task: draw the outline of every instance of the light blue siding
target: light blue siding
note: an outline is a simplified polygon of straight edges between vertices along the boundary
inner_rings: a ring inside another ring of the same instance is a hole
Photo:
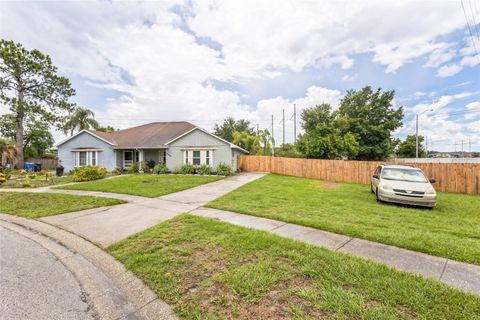
[[[186,148],[196,148],[200,149],[205,148],[212,148],[213,160],[212,166],[214,170],[220,163],[224,163],[230,165],[236,170],[232,149],[228,143],[224,142],[217,138],[197,129],[169,144],[169,147],[167,155],[167,167],[172,170],[173,169],[182,166],[184,162],[183,155],[184,155],[183,150]]]
[[[58,146],[58,155],[60,162],[64,167],[66,172],[71,171],[74,167],[74,152],[71,150],[78,148],[91,148],[100,149],[98,153],[98,160],[97,158],[98,165],[107,168],[107,170],[112,171],[116,165],[116,153],[109,144],[100,139],[97,138],[86,132],[84,132]]]

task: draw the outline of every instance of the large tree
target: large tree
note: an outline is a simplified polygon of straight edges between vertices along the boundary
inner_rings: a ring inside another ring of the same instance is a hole
[[[405,140],[399,143],[395,153],[397,157],[404,158],[415,158],[416,156],[416,136],[414,135],[408,135]],[[418,137],[419,147],[419,157],[423,158],[427,157],[427,153],[424,147],[423,146],[424,139],[423,135]]]
[[[260,136],[256,135],[252,135],[245,131],[239,132],[238,131],[233,133],[233,139],[232,143],[237,145],[246,150],[251,154],[253,155],[258,153],[261,148],[261,141]]]
[[[25,158],[32,157],[38,157],[44,155],[46,151],[53,146],[54,140],[52,135],[49,130],[49,125],[45,122],[37,119],[31,115],[26,117],[24,125],[24,139],[23,150]],[[16,134],[16,118],[15,114],[6,114],[1,116],[0,117],[0,135],[15,140]]]
[[[393,153],[395,142],[392,136],[393,131],[402,126],[403,112],[403,107],[395,108],[393,102],[395,91],[389,91],[382,92],[380,88],[375,91],[368,86],[358,91],[350,89],[342,100],[338,112],[338,116],[344,118],[346,122],[346,126],[342,131],[349,132],[355,135],[359,144],[359,152],[354,158],[360,160],[383,160]]]
[[[100,127],[98,123],[94,118],[94,113],[90,110],[85,108],[77,107],[73,113],[67,119],[63,127],[64,134],[68,134],[70,131],[70,135],[73,135],[74,132],[92,128],[96,129]]]
[[[242,119],[237,121],[232,117],[228,117],[230,118],[225,119],[221,125],[216,124],[214,128],[214,134],[230,142],[234,141],[233,140],[233,134],[236,132],[246,132],[251,135],[255,134],[254,133],[254,129],[250,126],[250,121]]]
[[[15,138],[17,149],[17,166],[22,168],[24,159],[23,149],[24,141],[24,123],[26,117],[32,115],[37,116],[50,125],[57,125],[59,128],[66,113],[73,109],[73,105],[67,100],[75,94],[68,79],[57,74],[57,68],[53,65],[50,57],[35,49],[30,51],[26,49],[20,44],[8,40],[0,39],[0,100],[4,105],[9,106],[11,112],[15,114],[16,133]]]
[[[304,110],[301,115],[303,132],[299,137],[297,143],[297,147],[300,152],[309,158],[335,159],[342,158],[352,158],[356,156],[360,148],[355,135],[346,131],[347,126],[346,119],[342,117],[336,112],[332,112],[332,107],[328,104],[323,104]]]

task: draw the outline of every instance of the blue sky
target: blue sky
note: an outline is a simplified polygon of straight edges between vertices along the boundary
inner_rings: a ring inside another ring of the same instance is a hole
[[[346,91],[368,85],[396,91],[395,107],[405,106],[404,126],[395,132],[395,136],[401,138],[414,133],[414,114],[429,109],[436,109],[420,117],[420,133],[429,137],[431,150],[453,150],[463,139],[466,150],[470,141],[472,150],[480,151],[480,5],[476,0],[463,0],[465,12],[460,1],[265,1],[172,1],[155,2],[78,1],[72,2],[0,2],[0,37],[20,42],[28,48],[37,48],[50,55],[62,74],[68,76],[77,92],[74,102],[94,110],[100,122],[122,128],[153,121],[188,120],[208,129],[227,116],[247,119],[263,128],[270,126],[271,114],[275,119],[275,135],[280,138],[282,109],[287,110],[286,142],[293,141],[293,122],[290,118],[295,103],[299,111],[325,101],[336,107]],[[61,133],[56,132],[55,139],[62,139]],[[0,113],[9,112],[0,105]],[[474,34],[471,38],[467,22]]]

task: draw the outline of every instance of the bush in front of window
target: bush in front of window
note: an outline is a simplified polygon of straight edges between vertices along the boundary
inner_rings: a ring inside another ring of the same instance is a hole
[[[180,169],[180,173],[185,174],[194,174],[195,172],[195,166],[192,164],[183,164]]]
[[[196,173],[200,174],[201,175],[208,175],[212,173],[212,170],[210,166],[205,164],[201,165],[196,168]]]
[[[134,174],[139,172],[139,165],[138,163],[134,163],[129,167],[127,169],[127,173],[130,174]]]
[[[169,171],[166,165],[162,163],[157,164],[154,168],[154,172],[158,174],[165,174],[169,172]]]
[[[114,175],[120,175],[124,172],[123,171],[121,168],[117,167],[112,171],[113,176]]]
[[[232,175],[233,174],[233,170],[231,166],[227,164],[222,163],[217,166],[217,175],[226,176]]]
[[[146,162],[148,169],[154,169],[156,164],[157,163],[153,160],[150,160]]]
[[[90,181],[101,179],[106,177],[107,173],[107,169],[103,167],[93,166],[85,166],[83,167],[79,167],[74,170],[73,175],[73,179],[71,179],[75,182],[79,182]]]

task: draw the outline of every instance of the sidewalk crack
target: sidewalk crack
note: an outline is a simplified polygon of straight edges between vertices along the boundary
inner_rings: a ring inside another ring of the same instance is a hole
[[[441,274],[439,278],[439,280],[442,280],[443,277],[446,270],[446,269],[449,259],[446,259],[445,263],[442,269]]]
[[[356,238],[352,237],[351,238],[334,250],[337,251],[338,251],[344,247],[348,244],[354,239]]]

